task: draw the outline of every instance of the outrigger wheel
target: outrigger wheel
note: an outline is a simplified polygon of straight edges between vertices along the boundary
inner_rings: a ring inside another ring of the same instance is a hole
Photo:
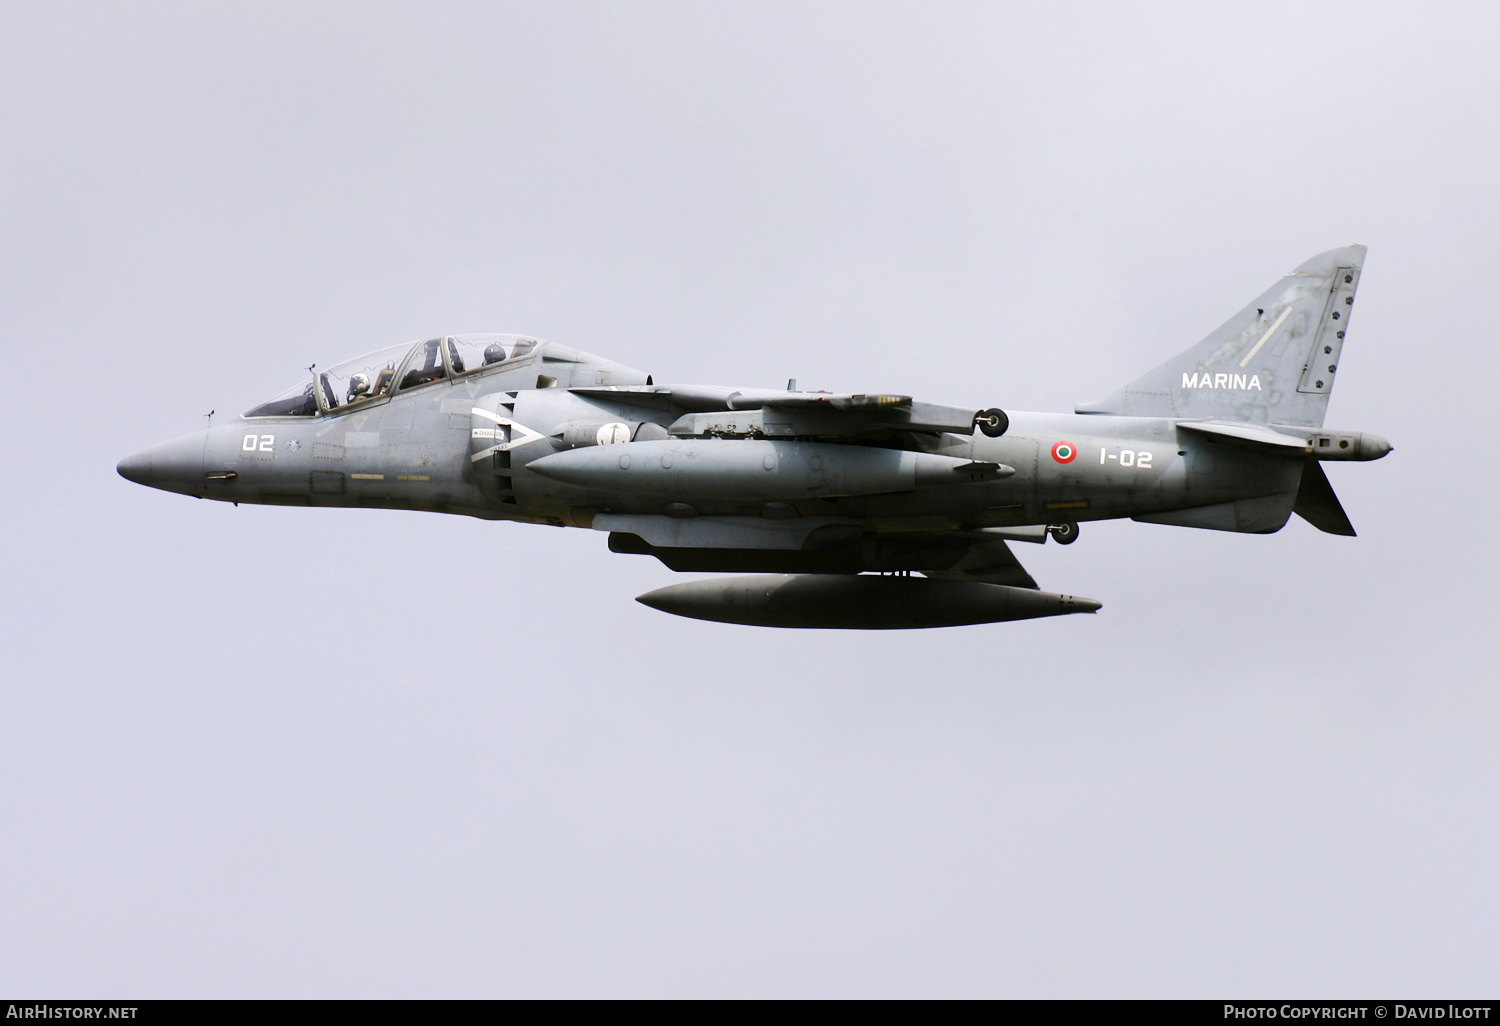
[[[1008,416],[1001,410],[997,408],[991,408],[980,412],[976,416],[976,424],[983,433],[990,437],[999,437],[1005,433],[1009,425]]]
[[[1069,523],[1048,525],[1047,531],[1055,542],[1064,545],[1071,544],[1078,539],[1079,531],[1078,523]]]

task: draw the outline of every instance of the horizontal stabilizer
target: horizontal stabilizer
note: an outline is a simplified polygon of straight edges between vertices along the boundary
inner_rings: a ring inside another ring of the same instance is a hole
[[[1286,453],[1310,453],[1313,449],[1304,432],[1302,437],[1293,436],[1262,425],[1244,422],[1208,422],[1178,422],[1178,429],[1212,436],[1254,448],[1280,450]]]
[[[1354,537],[1356,533],[1318,461],[1310,459],[1305,462],[1297,497],[1294,512],[1321,531],[1336,535]]]

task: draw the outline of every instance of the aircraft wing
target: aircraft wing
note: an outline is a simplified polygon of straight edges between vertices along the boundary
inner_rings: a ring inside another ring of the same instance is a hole
[[[778,521],[755,517],[704,517],[681,519],[655,514],[599,514],[593,518],[594,529],[609,532],[611,551],[655,556],[673,570],[696,572],[841,573],[888,570],[893,566],[912,566],[927,577],[968,580],[1037,590],[1038,585],[1011,552],[1004,539],[988,531],[899,532],[866,534],[857,520],[831,517],[798,518]]]
[[[847,437],[877,431],[952,432],[967,435],[973,432],[980,411],[915,401],[911,396],[888,394],[845,394],[767,390],[742,390],[715,386],[680,385],[674,386],[603,386],[570,388],[574,395],[679,412],[683,415],[669,430],[672,435],[691,436],[717,432],[732,421],[735,432],[746,433],[745,429],[768,436],[810,434]]]

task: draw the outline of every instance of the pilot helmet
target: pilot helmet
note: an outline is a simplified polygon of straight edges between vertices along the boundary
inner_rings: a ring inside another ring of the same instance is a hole
[[[487,365],[504,361],[507,357],[506,351],[503,345],[499,343],[492,343],[484,350],[484,363]]]
[[[370,381],[364,373],[356,373],[351,376],[346,400],[350,401],[370,391]]]

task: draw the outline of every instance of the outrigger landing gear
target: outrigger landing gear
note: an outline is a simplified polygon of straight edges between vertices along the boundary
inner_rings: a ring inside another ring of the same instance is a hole
[[[1071,544],[1078,539],[1079,529],[1078,523],[1065,523],[1048,525],[1047,532],[1056,543],[1064,545]]]
[[[998,437],[1004,434],[1009,425],[1008,416],[1001,410],[997,408],[991,408],[977,413],[975,422],[977,427],[988,437]]]

